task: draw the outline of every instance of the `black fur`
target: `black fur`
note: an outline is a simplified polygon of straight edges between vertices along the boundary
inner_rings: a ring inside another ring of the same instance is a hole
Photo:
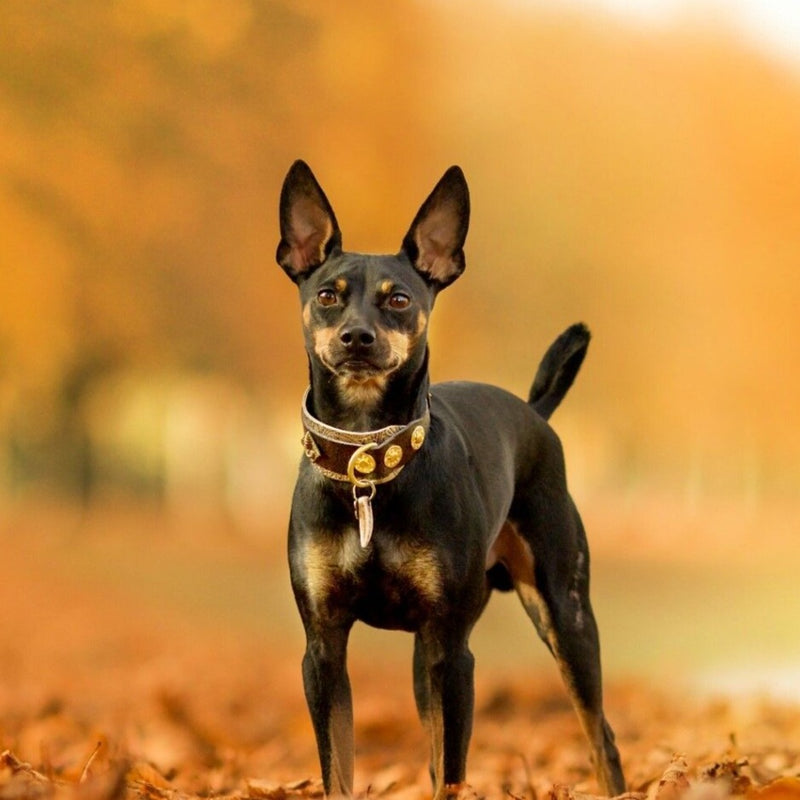
[[[528,401],[544,419],[548,419],[570,388],[583,362],[590,339],[590,332],[583,323],[576,323],[561,334],[548,349],[540,364],[530,391]]]
[[[589,599],[589,556],[583,525],[567,491],[561,446],[546,420],[569,389],[586,352],[590,335],[584,325],[571,326],[549,349],[538,370],[527,404],[502,389],[483,384],[454,382],[429,386],[427,326],[437,293],[464,272],[464,245],[469,220],[469,195],[462,171],[455,166],[447,171],[418,212],[397,255],[373,256],[343,251],[341,233],[329,202],[306,164],[297,161],[288,174],[281,193],[279,263],[299,287],[310,372],[309,411],[323,423],[353,432],[406,424],[422,415],[430,402],[431,425],[422,448],[393,481],[379,485],[372,503],[376,530],[366,549],[359,544],[351,484],[324,476],[304,457],[293,498],[289,532],[289,557],[293,589],[308,639],[302,672],[327,795],[351,796],[353,768],[352,702],[346,667],[347,636],[355,621],[414,632],[414,689],[418,710],[431,735],[431,768],[436,800],[455,794],[463,781],[473,713],[473,659],[468,647],[470,633],[494,589],[517,591],[540,636],[554,654],[590,742],[602,789],[616,795],[625,789],[614,738],[603,714],[598,635]]]

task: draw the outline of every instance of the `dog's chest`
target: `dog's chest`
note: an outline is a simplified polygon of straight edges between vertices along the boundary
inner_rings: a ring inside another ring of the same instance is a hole
[[[378,627],[411,628],[419,617],[427,613],[442,598],[442,566],[436,553],[428,545],[384,537],[378,531],[366,548],[361,546],[357,530],[349,527],[337,535],[331,534],[313,538],[306,542],[302,554],[302,567],[306,592],[317,611],[334,613],[345,608],[367,623]]]

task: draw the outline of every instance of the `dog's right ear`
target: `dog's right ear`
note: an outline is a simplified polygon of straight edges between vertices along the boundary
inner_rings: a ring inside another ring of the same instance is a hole
[[[284,181],[280,198],[280,224],[281,240],[277,248],[276,259],[292,280],[297,283],[305,278],[325,261],[331,253],[341,249],[341,234],[332,208],[319,184],[307,164],[297,159],[290,169]]]

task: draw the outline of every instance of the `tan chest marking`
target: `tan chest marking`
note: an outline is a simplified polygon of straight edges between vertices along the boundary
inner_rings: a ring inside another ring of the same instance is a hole
[[[343,537],[313,541],[306,545],[304,556],[306,589],[314,602],[322,602],[334,588],[337,581],[344,577],[355,577],[373,553],[373,544],[365,549],[360,546],[357,533],[354,528]],[[400,543],[381,549],[378,557],[381,569],[391,576],[407,582],[427,601],[433,605],[442,598],[442,579],[439,561],[431,550],[420,545]]]
[[[344,537],[330,538],[310,542],[306,545],[304,562],[306,586],[310,597],[316,602],[324,599],[331,591],[337,579],[344,575],[354,575],[369,557],[369,550],[360,547],[357,531],[353,527]]]
[[[442,595],[442,580],[440,564],[433,551],[421,545],[401,543],[388,548],[381,554],[384,567],[389,572],[409,582],[424,599],[433,604],[439,601]]]

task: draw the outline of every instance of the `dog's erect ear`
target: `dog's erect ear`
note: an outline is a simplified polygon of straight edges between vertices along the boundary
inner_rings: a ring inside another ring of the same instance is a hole
[[[446,172],[418,212],[403,242],[403,249],[421,275],[438,290],[450,284],[463,272],[465,265],[463,247],[468,229],[470,208],[468,187],[462,170],[454,165]]]
[[[341,249],[341,234],[333,211],[323,191],[306,163],[299,159],[291,167],[284,181],[280,198],[280,227],[281,237],[276,256],[278,262],[293,281],[298,282],[307,276],[324,262],[331,253]]]

